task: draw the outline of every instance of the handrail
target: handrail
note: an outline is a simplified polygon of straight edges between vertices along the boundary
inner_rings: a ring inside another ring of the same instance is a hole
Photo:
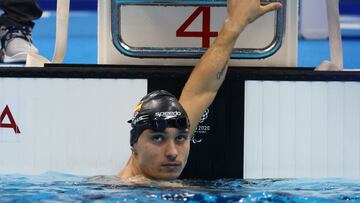
[[[52,60],[51,62],[46,58],[38,53],[36,53],[32,52],[28,53],[26,61],[26,67],[44,67],[44,64],[49,63],[62,63],[64,58],[67,47],[68,41],[68,30],[69,20],[70,4],[70,0],[57,0],[56,17],[56,27],[55,46]]]

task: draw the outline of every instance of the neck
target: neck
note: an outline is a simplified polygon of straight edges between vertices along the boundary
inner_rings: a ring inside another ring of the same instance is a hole
[[[142,175],[142,174],[139,169],[138,165],[137,165],[133,154],[132,154],[129,159],[126,165],[117,175],[120,178],[125,179],[130,178],[136,176]]]

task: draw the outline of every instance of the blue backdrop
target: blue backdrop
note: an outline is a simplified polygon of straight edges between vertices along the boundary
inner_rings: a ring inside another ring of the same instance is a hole
[[[73,10],[96,10],[97,8],[97,0],[71,0],[70,8]],[[38,0],[38,2],[43,9],[44,10],[54,10],[56,7],[56,0]]]
[[[360,15],[360,1],[358,0],[340,0],[340,12],[343,14]]]
[[[360,15],[360,0],[340,0],[340,9],[342,14],[350,14],[354,15],[355,14]],[[97,8],[97,0],[71,0],[71,9],[74,10],[96,10]],[[38,0],[39,3],[44,10],[54,10],[56,6],[56,0]]]

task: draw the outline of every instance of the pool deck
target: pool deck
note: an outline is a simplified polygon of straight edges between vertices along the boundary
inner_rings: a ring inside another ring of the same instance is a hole
[[[77,11],[75,12],[71,12],[69,22],[69,34],[68,47],[64,62],[64,63],[87,64],[97,64],[97,13],[94,11]],[[48,58],[52,57],[55,41],[55,12],[45,12],[42,18],[36,21],[36,25],[34,29],[33,36],[34,42],[39,49],[42,55]],[[328,40],[305,40],[300,38],[298,46],[298,67],[314,67],[320,64],[324,60],[329,60]],[[344,38],[343,44],[344,56],[344,66],[347,68],[360,68],[360,58],[357,53],[360,51],[360,38],[358,38],[353,36]]]

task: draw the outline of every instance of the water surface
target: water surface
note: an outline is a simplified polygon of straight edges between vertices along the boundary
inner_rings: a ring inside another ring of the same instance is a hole
[[[360,202],[360,180],[332,179],[272,179],[254,180],[224,179],[211,181],[195,180],[181,180],[170,182],[149,182],[142,184],[130,184],[119,180],[115,177],[111,176],[87,177],[51,172],[36,176],[20,175],[0,175],[0,202],[108,202],[199,202]]]

